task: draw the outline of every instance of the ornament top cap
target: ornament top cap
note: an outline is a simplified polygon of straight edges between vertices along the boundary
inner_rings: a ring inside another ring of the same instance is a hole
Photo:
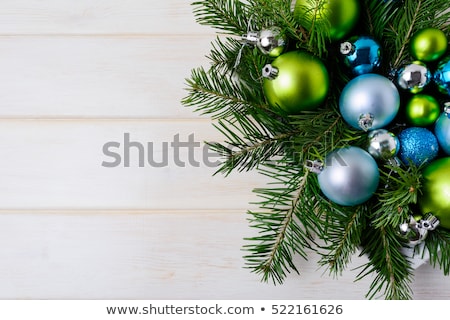
[[[355,47],[351,42],[347,41],[342,43],[341,42],[340,49],[340,53],[344,55],[352,55],[355,51]]]
[[[245,44],[249,44],[254,45],[259,41],[259,33],[257,32],[249,32],[246,34],[242,35],[241,39]]]
[[[279,70],[275,67],[270,64],[267,64],[263,67],[262,72],[262,76],[265,78],[272,80],[274,80],[278,75]]]
[[[323,171],[324,167],[324,163],[318,160],[311,161],[313,160],[307,160],[305,163],[305,168],[311,172],[317,174],[319,174]]]
[[[450,119],[450,102],[445,102],[444,105],[444,111],[448,118],[449,117]]]

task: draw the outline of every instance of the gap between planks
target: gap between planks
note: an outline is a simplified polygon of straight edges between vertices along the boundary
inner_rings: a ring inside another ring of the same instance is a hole
[[[204,215],[209,214],[213,215],[244,214],[246,215],[248,208],[238,209],[207,209],[203,208],[199,209],[172,209],[168,208],[160,209],[128,209],[124,208],[120,209],[91,209],[87,208],[77,209],[71,209],[63,208],[59,209],[55,208],[49,209],[0,209],[0,215],[14,214],[53,214],[64,215],[62,214],[71,215],[87,214],[94,215],[137,215],[174,215],[187,214],[194,215],[192,214]]]

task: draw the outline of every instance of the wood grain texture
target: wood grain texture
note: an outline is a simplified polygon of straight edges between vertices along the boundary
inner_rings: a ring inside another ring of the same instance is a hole
[[[218,156],[209,156],[210,151],[206,151],[204,141],[221,141],[221,136],[208,121],[164,121],[160,120],[132,121],[69,120],[65,121],[49,120],[8,120],[0,122],[1,148],[4,154],[0,159],[0,208],[11,209],[194,209],[234,209],[247,207],[249,202],[255,200],[251,189],[264,185],[266,178],[255,173],[235,174],[226,178],[220,175],[213,177],[216,167],[209,164],[219,161]],[[104,145],[111,142],[117,143],[121,146],[108,149],[121,157],[116,167],[106,167],[103,162],[111,163],[117,160],[104,153]],[[188,143],[189,138],[199,146],[180,147],[178,156],[174,144],[177,135],[180,143]],[[150,155],[156,164],[148,163]],[[167,165],[164,164],[164,154],[167,154]],[[126,164],[126,153],[130,161]]]
[[[206,57],[210,41],[210,37],[172,36],[136,37],[65,37],[61,36],[49,37],[0,37],[0,105],[0,117],[17,118],[196,118],[200,117],[193,110],[182,107],[180,100],[187,94],[185,80],[191,73],[191,69],[207,63]]]
[[[252,235],[244,214],[256,197],[250,190],[265,185],[267,179],[254,173],[236,174],[226,178],[212,175],[215,169],[205,165],[180,167],[174,164],[174,150],[170,150],[169,165],[163,168],[139,167],[136,148],[132,149],[130,167],[105,168],[101,165],[105,158],[102,145],[110,141],[124,143],[124,134],[129,133],[132,141],[155,144],[155,156],[161,156],[164,142],[171,143],[177,134],[185,142],[192,133],[196,141],[221,141],[221,137],[207,119],[181,106],[180,100],[184,95],[184,81],[192,68],[206,64],[210,41],[214,38],[213,30],[196,24],[189,0],[150,1],[146,0],[1,0],[0,8],[0,299],[363,299],[371,279],[353,283],[357,271],[353,269],[366,261],[356,256],[350,268],[337,280],[317,269],[317,256],[311,253],[309,261],[295,260],[302,272],[300,276],[292,274],[282,286],[261,283],[259,277],[244,269],[242,246],[244,237]],[[413,288],[416,299],[450,299],[449,278],[443,276],[441,271],[425,265],[417,269]],[[191,155],[202,163],[202,144]],[[187,161],[189,154],[187,148],[180,150],[180,159]]]
[[[13,35],[31,34],[36,35],[52,35],[56,34],[73,35],[86,34],[115,35],[152,34],[169,34],[184,35],[201,34],[212,31],[196,24],[192,13],[191,0],[170,0],[160,1],[138,0],[80,0],[76,1],[62,0],[1,0],[0,5],[0,34]]]
[[[330,278],[323,269],[317,269],[317,256],[310,252],[310,261],[296,259],[302,275],[291,274],[283,286],[261,283],[259,277],[243,268],[244,263],[240,247],[245,243],[242,239],[250,233],[244,215],[239,212],[205,212],[199,213],[194,211],[172,212],[165,211],[148,213],[118,212],[76,212],[30,213],[26,212],[5,213],[0,214],[0,271],[2,287],[0,291],[0,298],[79,299],[311,299],[363,299],[371,279],[353,282],[357,272],[350,270],[364,263],[365,259],[356,257],[349,269],[338,279]],[[417,278],[413,286],[416,299],[446,299],[450,294],[450,279],[425,266],[417,271]]]

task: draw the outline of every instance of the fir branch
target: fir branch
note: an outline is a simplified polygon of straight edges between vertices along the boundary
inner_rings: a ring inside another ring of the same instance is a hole
[[[446,229],[442,228],[438,228],[428,233],[425,244],[430,256],[430,264],[434,267],[438,266],[443,272],[447,277],[450,273],[450,231]]]
[[[358,275],[356,280],[360,280],[369,275],[376,274],[376,275],[370,286],[369,292],[365,296],[370,299],[375,298],[378,293],[382,292],[386,299],[391,300],[402,300],[411,299],[412,293],[410,286],[413,277],[410,263],[401,251],[403,239],[395,229],[389,226],[385,227],[375,228],[368,226],[362,244],[364,248],[360,255],[368,255],[369,262],[363,266],[362,270]]]
[[[326,250],[322,255],[319,265],[327,267],[332,274],[339,275],[345,270],[353,255],[357,250],[361,242],[361,236],[366,224],[366,216],[368,211],[367,207],[362,205],[355,208],[340,208],[336,207],[328,211],[326,217],[324,235],[325,244],[322,248]]]
[[[239,41],[233,38],[228,37],[224,40],[218,37],[212,44],[212,48],[210,53],[207,57],[211,63],[211,69],[210,73],[222,75],[227,75],[232,74],[236,65],[239,61],[238,61],[240,53],[244,50],[243,44]]]
[[[261,210],[256,212],[248,212],[251,216],[250,221],[251,227],[259,230],[259,235],[245,239],[252,244],[245,245],[243,249],[251,253],[245,257],[248,266],[254,272],[262,275],[262,280],[267,282],[270,278],[274,283],[282,283],[287,274],[291,271],[299,272],[292,259],[295,253],[306,259],[307,255],[305,249],[311,248],[312,238],[312,232],[320,230],[320,221],[310,201],[306,196],[310,187],[309,172],[279,163],[273,165],[269,165],[266,170],[261,170],[262,173],[272,178],[274,182],[269,188],[254,190],[263,199],[260,205]],[[280,186],[276,189],[274,185]]]
[[[402,223],[408,221],[408,217],[412,214],[411,206],[417,203],[418,194],[421,187],[421,171],[422,167],[418,167],[411,163],[407,166],[386,165],[381,172],[381,187],[376,194],[378,201],[375,205],[371,215],[372,225],[376,228],[389,225],[393,227],[397,227]]]
[[[249,7],[244,2],[236,0],[204,0],[191,3],[195,7],[193,11],[196,18],[197,23],[209,26],[224,31],[225,33],[237,35],[242,35],[247,31],[249,23],[248,19],[247,19]]]
[[[186,79],[188,88],[188,94],[181,102],[186,106],[194,106],[197,112],[210,115],[214,118],[225,118],[235,113],[240,113],[245,114],[247,109],[259,108],[264,109],[268,106],[259,98],[260,95],[252,88],[223,77],[219,78],[201,68],[192,70],[191,79]]]
[[[276,26],[282,29],[284,34],[294,41],[298,41],[303,43],[308,35],[306,31],[300,27],[296,19],[292,13],[292,0],[249,0],[249,6],[253,8],[253,17],[260,29],[269,27]]]

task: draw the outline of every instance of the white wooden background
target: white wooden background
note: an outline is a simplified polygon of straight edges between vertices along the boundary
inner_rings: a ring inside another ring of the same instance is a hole
[[[338,299],[363,299],[371,279],[354,284],[355,271],[350,270],[337,280],[317,269],[315,255],[308,261],[297,261],[303,274],[290,276],[283,286],[260,283],[259,277],[244,269],[241,247],[245,236],[251,235],[245,215],[249,202],[255,200],[251,189],[265,184],[264,178],[252,173],[228,177],[212,176],[214,169],[205,166],[180,168],[174,165],[164,168],[138,167],[136,163],[129,168],[103,168],[102,144],[109,141],[122,141],[124,133],[130,133],[132,140],[155,143],[170,142],[177,133],[184,142],[194,132],[196,141],[216,140],[221,138],[206,119],[181,106],[180,100],[185,94],[185,78],[189,77],[191,68],[207,63],[205,56],[214,37],[213,30],[195,24],[189,0],[0,0],[0,299]],[[450,279],[426,264],[419,268],[413,286],[416,299],[450,299]],[[355,257],[353,267],[365,261]]]

